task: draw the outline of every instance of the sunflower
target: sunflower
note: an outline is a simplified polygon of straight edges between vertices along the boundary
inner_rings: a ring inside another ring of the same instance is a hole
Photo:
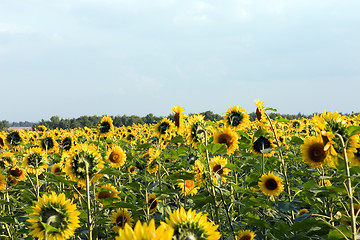
[[[113,228],[113,229],[117,234],[119,231],[119,230],[124,228],[125,224],[127,224],[131,227],[132,227],[133,219],[131,213],[126,209],[116,209],[118,210],[114,211],[110,217],[111,222],[115,224],[115,225]]]
[[[26,168],[27,172],[31,173],[36,174],[36,171],[39,174],[43,172],[47,169],[48,165],[47,164],[47,155],[41,148],[37,147],[36,148],[32,148],[28,150],[23,159],[22,164],[25,168]]]
[[[195,186],[195,182],[192,180],[188,180],[178,179],[178,186],[182,191],[182,193],[186,193],[186,195],[188,195],[192,196],[196,194],[200,188]]]
[[[51,169],[51,173],[58,175],[62,172],[63,172],[63,163],[61,162],[57,163],[56,163],[52,165]]]
[[[309,213],[309,210],[305,208],[301,209],[300,210],[296,215],[296,217],[298,217],[304,214]]]
[[[98,172],[102,169],[104,165],[100,155],[97,151],[95,147],[84,144],[78,144],[74,149],[74,150],[68,158],[66,163],[65,170],[68,175],[72,181],[76,181],[79,184],[85,186],[86,184],[86,165],[88,168],[89,178],[90,182],[95,182],[102,176]]]
[[[158,204],[161,200],[157,199],[157,198],[155,193],[150,193],[149,195],[148,193],[147,201],[149,209],[149,212],[152,213],[156,212]]]
[[[146,169],[149,173],[153,173],[157,172],[159,167],[156,161],[153,161],[157,158],[158,158],[161,152],[160,150],[157,150],[153,148],[149,148],[148,152],[143,155],[142,157],[145,158],[146,162]]]
[[[111,167],[118,168],[124,165],[126,160],[126,156],[125,152],[121,147],[117,146],[108,150],[106,154],[106,160],[110,162]]]
[[[247,125],[249,121],[249,117],[248,113],[246,113],[245,109],[244,109],[239,106],[231,106],[227,111],[225,115],[224,120],[226,126],[235,130],[239,130],[242,129],[247,126]]]
[[[225,175],[229,175],[228,174],[231,170],[225,167],[227,164],[227,159],[220,156],[216,156],[212,158],[211,157],[210,162],[211,174],[213,182],[216,185],[220,184],[219,183],[218,179],[222,180],[220,181],[222,182],[226,182],[226,178]]]
[[[241,231],[237,234],[236,239],[237,240],[254,240],[256,235],[255,233],[250,230],[244,230],[242,231]]]
[[[97,191],[95,195],[97,201],[98,200],[110,198],[119,198],[118,193],[119,195],[119,192],[115,187],[110,184],[105,184],[107,185],[100,186],[100,191]]]
[[[218,226],[213,224],[213,223],[208,221],[207,214],[203,214],[202,212],[196,213],[196,211],[191,209],[187,211],[182,207],[170,213],[169,218],[166,218],[166,222],[170,227],[174,229],[174,239],[195,239],[212,240],[216,240],[220,239],[221,235],[217,230]]]
[[[4,175],[0,173],[0,190],[1,192],[4,188],[5,189],[7,183],[5,175]]]
[[[136,166],[129,166],[128,168],[128,172],[133,175],[139,172],[138,171],[138,170]]]
[[[25,181],[27,179],[26,176],[26,171],[24,169],[17,167],[11,167],[13,168],[9,168],[8,171],[10,175],[10,176],[14,177],[17,181]]]
[[[132,228],[129,224],[125,224],[125,225],[124,229],[120,229],[119,232],[119,236],[116,236],[115,240],[170,240],[172,239],[174,230],[170,227],[165,227],[164,223],[157,228],[155,226],[155,220],[151,219],[149,223],[150,224],[144,223],[142,225],[140,221],[138,221],[133,230]]]
[[[163,118],[159,123],[154,126],[154,129],[155,131],[158,135],[160,139],[169,140],[171,139],[173,135],[172,130],[173,132],[174,126],[175,126],[173,122],[167,118]]]
[[[98,127],[98,131],[100,136],[106,137],[110,136],[113,132],[114,130],[113,121],[111,117],[107,116],[103,116]]]
[[[215,143],[226,144],[227,148],[227,154],[229,155],[233,154],[237,149],[238,151],[238,137],[237,133],[233,130],[228,128],[223,128],[214,133],[214,138],[213,142]]]
[[[188,118],[188,121],[186,129],[186,138],[188,143],[195,147],[200,143],[205,141],[207,136],[206,133],[206,124],[204,120],[204,116],[200,114],[196,115],[193,115]]]
[[[17,161],[16,160],[15,155],[11,152],[3,152],[1,153],[0,154],[0,170],[4,170],[8,168],[9,167],[15,166]]]
[[[41,139],[40,140],[39,144],[40,148],[46,152],[47,153],[57,153],[59,151],[59,147],[57,142],[54,138],[52,134],[48,133]]]
[[[79,218],[80,212],[76,209],[76,205],[66,198],[64,193],[57,195],[54,191],[50,195],[44,194],[41,199],[40,196],[35,206],[32,206],[33,211],[30,215],[30,217],[27,221],[33,225],[28,228],[33,229],[30,233],[33,237],[36,237],[40,240],[46,239],[53,240],[61,240],[68,239],[73,236],[76,228],[80,227],[79,222]],[[43,225],[44,224],[50,225],[53,231],[47,232]]]
[[[21,147],[21,146],[24,142],[22,131],[18,130],[15,130],[11,132],[6,136],[6,143],[13,148],[14,148],[15,151],[18,151]]]
[[[47,130],[46,126],[42,125],[39,125],[37,128],[39,132],[45,132]]]
[[[75,147],[76,143],[76,138],[74,134],[70,133],[66,133],[62,139],[60,144],[60,148],[64,151],[69,152]]]
[[[355,149],[357,150],[353,152],[349,157],[350,166],[360,166],[360,147]]]
[[[270,196],[278,196],[284,189],[284,187],[282,183],[283,179],[277,175],[275,175],[271,172],[267,173],[269,174],[264,174],[262,175],[258,184],[259,187],[263,194]]]
[[[185,114],[181,113],[186,109],[180,106],[175,106],[177,107],[172,107],[173,112],[174,116],[175,126],[177,130],[177,134],[181,134],[184,129],[184,124],[183,115]]]
[[[204,166],[203,165],[199,160],[196,160],[194,164],[194,169],[195,175],[194,177],[196,182],[199,187],[200,187],[204,184],[205,180]]]
[[[270,142],[270,139],[264,136],[261,136],[256,139],[257,140],[253,139],[251,150],[251,151],[259,155],[265,154],[264,155],[264,156],[269,157],[271,157],[273,153],[272,149],[273,145],[271,140]]]
[[[309,137],[305,138],[304,143],[301,147],[301,154],[303,158],[303,162],[308,164],[311,167],[319,168],[325,165],[331,166],[335,166],[336,165],[335,160],[329,153],[330,151],[324,151],[325,145],[321,136],[311,136],[313,137]]]
[[[5,149],[6,147],[6,138],[4,134],[0,133],[0,149]]]
[[[323,180],[318,181],[318,185],[321,186],[332,186],[332,184],[330,180],[326,179],[321,179]]]
[[[260,123],[262,123],[266,122],[266,115],[265,110],[263,104],[265,102],[262,102],[258,99],[254,101],[257,107],[256,111],[256,115],[257,119]]]

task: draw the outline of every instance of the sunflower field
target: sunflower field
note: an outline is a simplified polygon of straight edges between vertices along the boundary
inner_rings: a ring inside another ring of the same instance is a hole
[[[74,239],[120,239],[128,240],[147,239],[202,240],[233,239],[239,240],[270,239],[360,239],[360,190],[360,115],[343,115],[336,112],[325,112],[306,118],[290,120],[280,117],[271,120],[267,112],[277,110],[266,107],[258,100],[256,104],[256,121],[250,121],[248,112],[239,106],[229,107],[220,122],[205,121],[202,114],[185,115],[183,107],[177,106],[172,108],[174,120],[164,118],[156,124],[133,125],[129,127],[114,127],[112,117],[104,116],[96,128],[58,129],[48,129],[42,125],[33,131],[0,131],[0,239],[39,239],[51,240]]]

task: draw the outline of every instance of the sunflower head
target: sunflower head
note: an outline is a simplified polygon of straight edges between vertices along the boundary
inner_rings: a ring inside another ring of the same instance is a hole
[[[177,107],[172,107],[173,112],[174,116],[175,126],[178,134],[182,134],[181,133],[184,129],[184,124],[183,115],[185,114],[181,113],[186,109],[180,106],[175,106]]]
[[[323,139],[321,136],[311,136],[313,137],[309,137],[305,138],[303,145],[301,147],[301,154],[303,158],[303,162],[306,163],[311,167],[313,167],[317,168],[326,165],[330,166],[334,166],[336,165],[335,158],[331,155],[329,150],[324,150],[326,145],[324,144]]]
[[[156,196],[156,194],[154,193],[150,193],[147,198],[147,202],[149,209],[150,213],[152,213],[156,212],[158,204],[160,201]]]
[[[214,138],[213,142],[215,143],[226,144],[227,148],[227,154],[229,155],[233,154],[237,149],[238,151],[238,137],[237,133],[233,130],[228,128],[223,128],[214,133]]]
[[[248,124],[249,120],[249,116],[244,109],[239,106],[233,106],[228,109],[224,118],[225,125],[230,128],[232,128],[236,130],[239,130],[243,128]]]
[[[72,150],[75,147],[76,143],[75,136],[73,134],[67,133],[69,134],[65,134],[65,135],[61,142],[60,147],[63,151],[68,151],[68,152]]]
[[[241,231],[237,234],[236,239],[237,240],[254,240],[256,235],[255,233],[250,230],[244,230],[242,231]]]
[[[186,133],[187,137],[186,138],[189,144],[192,144],[193,147],[196,147],[199,143],[204,142],[205,142],[205,138],[207,137],[206,132],[206,124],[203,115],[199,114],[200,115],[193,115],[188,118],[187,128],[186,129]]]
[[[265,110],[263,104],[265,102],[262,102],[258,99],[254,101],[257,107],[256,110],[255,114],[256,113],[257,120],[260,122],[265,122],[266,120]]]
[[[1,132],[0,134],[0,149],[5,149],[6,147],[6,138]]]
[[[52,134],[48,133],[50,134],[46,134],[42,139],[40,139],[39,145],[41,149],[47,153],[54,153],[58,152],[59,148],[59,146],[57,142],[54,138]]]
[[[110,218],[111,220],[111,222],[115,224],[113,228],[113,229],[117,234],[119,231],[119,230],[124,228],[126,224],[132,227],[133,221],[133,219],[131,213],[126,209],[118,209],[114,212],[113,212]]]
[[[3,152],[1,153],[0,154],[0,170],[6,170],[8,168],[16,165],[16,160],[15,155],[11,152]]]
[[[97,200],[100,200],[110,198],[119,198],[118,193],[119,195],[119,192],[115,187],[110,184],[106,184],[106,185],[101,186],[99,190],[96,192],[95,196]]]
[[[19,147],[20,149],[22,143],[24,143],[23,135],[21,131],[19,130],[15,130],[11,132],[6,136],[6,140],[7,144],[13,148],[15,149],[13,150],[19,150]]]
[[[184,194],[192,196],[196,194],[200,188],[195,186],[195,182],[192,180],[188,180],[178,179],[178,186],[182,191],[182,193],[186,193]]]
[[[17,181],[24,181],[28,178],[26,178],[26,173],[25,169],[24,169],[17,167],[13,167],[8,169],[8,173],[13,177],[16,178]]]
[[[214,184],[217,185],[220,183],[218,179],[222,180],[220,182],[226,182],[226,176],[229,174],[230,170],[230,169],[224,167],[227,165],[227,159],[223,157],[219,156],[216,156],[210,159],[210,166],[212,179]]]
[[[36,147],[37,148],[32,148],[28,150],[23,159],[22,163],[26,168],[28,173],[29,172],[35,174],[36,172],[41,173],[46,170],[48,166],[47,163],[47,156],[44,151],[40,148]]]
[[[114,130],[113,121],[111,117],[107,116],[103,116],[98,127],[99,135],[102,136],[106,137],[111,135],[112,134]]]
[[[269,174],[264,174],[262,175],[258,184],[259,187],[263,194],[270,196],[279,196],[282,191],[283,193],[284,187],[282,183],[282,178],[277,175],[275,175],[271,172],[267,173]]]
[[[106,158],[107,161],[110,162],[110,165],[115,168],[118,168],[124,165],[126,160],[126,154],[124,150],[120,147],[119,146],[115,146],[107,151]]]
[[[264,154],[265,156],[270,157],[272,154],[272,149],[273,145],[271,140],[267,137],[265,136],[261,136],[253,140],[251,150],[255,153],[259,155],[260,155]]]
[[[161,138],[165,140],[169,140],[171,139],[173,135],[174,123],[170,120],[167,118],[163,118],[159,123],[154,126],[155,130],[155,131],[158,135],[160,139]]]

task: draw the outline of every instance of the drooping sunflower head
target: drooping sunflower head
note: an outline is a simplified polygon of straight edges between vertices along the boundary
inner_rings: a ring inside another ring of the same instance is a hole
[[[196,187],[195,182],[192,180],[188,180],[178,179],[178,186],[182,191],[182,193],[186,193],[184,194],[192,196],[196,194],[197,194],[198,190],[200,189],[200,187]]]
[[[271,172],[270,172],[267,174],[264,173],[261,177],[259,182],[258,185],[263,194],[270,196],[276,196],[280,195],[281,191],[282,193],[284,189],[282,182],[283,181],[281,177],[277,175],[275,175]]]
[[[139,220],[133,229],[132,228],[129,224],[125,224],[125,226],[123,229],[119,229],[119,236],[116,236],[115,240],[170,240],[173,238],[173,234],[174,230],[170,227],[164,227],[167,226],[163,224],[156,228],[154,219],[151,219],[148,225],[146,222],[142,224]]]
[[[112,134],[114,130],[113,121],[111,117],[107,116],[103,116],[98,127],[99,135],[102,136],[106,137],[111,135]]]
[[[190,144],[194,147],[196,147],[199,143],[204,142],[205,142],[205,138],[207,137],[206,132],[206,124],[204,118],[204,116],[200,114],[196,115],[193,115],[188,118],[187,126],[186,131],[186,138],[189,144]]]
[[[113,229],[117,234],[119,231],[119,230],[124,228],[126,223],[127,224],[131,227],[132,227],[133,223],[133,219],[131,213],[126,209],[117,209],[117,210],[113,212],[110,218],[112,223],[114,223],[115,224],[113,228]]]
[[[214,138],[213,142],[215,143],[226,144],[227,148],[227,154],[229,155],[233,154],[237,149],[238,151],[238,137],[237,133],[233,130],[228,128],[222,128],[215,132],[214,134]]]
[[[331,166],[331,167],[336,165],[336,159],[331,155],[329,150],[324,150],[325,146],[326,146],[323,141],[323,138],[320,136],[312,136],[310,137],[306,137],[304,141],[304,143],[301,147],[301,154],[303,158],[303,162],[308,164],[311,168],[312,167],[318,168],[325,165]]]
[[[59,146],[53,135],[51,133],[47,133],[49,134],[46,134],[40,139],[39,144],[40,148],[47,153],[57,153],[59,149]]]
[[[0,170],[6,170],[7,168],[15,166],[17,161],[15,155],[11,152],[3,152],[1,153],[0,154]]]
[[[172,108],[174,116],[175,126],[178,134],[182,134],[181,133],[184,129],[184,124],[183,115],[185,114],[181,113],[186,109],[182,107],[178,105],[179,106],[173,107]]]
[[[26,170],[31,173],[36,174],[36,170],[38,174],[39,174],[43,172],[47,169],[48,165],[48,161],[46,153],[45,153],[41,148],[38,147],[34,148],[30,148],[26,153],[23,159],[22,163]]]
[[[95,195],[96,199],[101,201],[102,199],[113,198],[119,198],[118,193],[119,195],[119,192],[115,187],[110,184],[105,184],[107,185],[100,186]]]
[[[76,205],[66,198],[64,192],[58,195],[53,192],[49,195],[45,194],[36,202],[35,206],[32,207],[33,211],[30,215],[30,217],[27,221],[33,225],[28,228],[33,229],[30,233],[33,237],[36,237],[40,239],[45,239],[45,234],[47,234],[46,239],[68,239],[73,236],[76,228],[80,227],[79,222],[79,218],[80,212],[76,209]],[[51,226],[53,230],[46,233],[43,223]]]
[[[99,172],[103,167],[104,165],[100,155],[95,147],[84,144],[78,144],[74,149],[74,150],[71,154],[67,159],[65,170],[68,175],[72,181],[76,181],[79,184],[85,186],[86,184],[86,168],[88,171],[90,182],[94,182],[98,180],[101,176]]]
[[[212,240],[216,240],[220,239],[221,235],[217,230],[218,226],[213,224],[213,223],[208,221],[207,214],[203,214],[202,212],[196,213],[196,211],[191,209],[187,211],[182,207],[173,211],[166,220],[167,225],[174,229],[174,239],[193,239]]]
[[[253,138],[251,150],[255,153],[259,155],[260,155],[264,154],[266,157],[270,157],[272,154],[272,150],[273,146],[272,142],[269,137],[263,136],[261,136],[257,138]]]
[[[236,240],[254,240],[256,235],[255,233],[250,230],[242,230],[244,231],[240,231],[236,236]]]
[[[218,179],[222,180],[220,182],[226,182],[226,176],[229,174],[230,170],[230,169],[224,167],[227,165],[227,159],[223,157],[219,156],[216,156],[210,159],[210,164],[211,174],[213,182],[215,185],[220,184]]]
[[[228,109],[224,118],[225,125],[230,128],[237,130],[244,129],[242,128],[246,127],[249,121],[249,117],[248,113],[246,113],[245,109],[244,109],[239,106],[233,106]]]
[[[165,140],[170,140],[173,135],[174,123],[170,120],[167,118],[163,118],[159,123],[154,126],[154,129],[156,133],[157,133],[159,137],[164,139]]]
[[[107,151],[106,158],[107,161],[110,162],[110,165],[115,168],[118,168],[124,165],[126,160],[126,154],[124,150],[120,147],[118,145]]]

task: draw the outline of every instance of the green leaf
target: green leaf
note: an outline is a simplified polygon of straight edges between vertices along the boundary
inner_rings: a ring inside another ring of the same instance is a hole
[[[59,233],[60,231],[56,228],[52,227],[52,226],[47,224],[40,221],[40,222],[43,226],[45,229],[46,233],[50,233],[54,232]]]
[[[347,126],[347,131],[349,135],[350,136],[351,136],[355,135],[360,134],[360,126],[349,126],[348,128]]]
[[[340,232],[334,229],[331,229],[328,236],[328,240],[340,240],[345,239]],[[350,239],[351,237],[351,233],[349,229],[344,225],[340,225],[336,227],[346,236]]]
[[[261,136],[265,136],[267,133],[267,131],[261,128],[259,128],[254,134],[254,138],[253,136],[254,139],[257,138]]]
[[[54,174],[49,172],[44,172],[43,174],[47,176],[50,179],[48,180],[52,180],[52,182],[60,182],[65,184],[69,186],[71,186],[75,184],[76,184],[76,182],[68,180],[66,180],[63,176]]]
[[[302,145],[304,142],[302,139],[296,136],[292,136],[291,140],[290,141],[291,143],[296,145],[297,144]]]
[[[4,223],[15,224],[16,224],[16,223],[12,217],[8,216],[3,216],[5,217],[0,217],[0,222]]]
[[[277,109],[272,108],[268,107],[264,109],[266,110],[264,111],[269,111],[267,110],[277,112]]]
[[[174,137],[173,139],[171,139],[170,143],[184,143],[184,140],[182,136],[178,136]]]
[[[194,173],[184,172],[179,172],[177,173],[171,174],[166,178],[169,179],[176,180],[180,179],[187,180],[193,180],[194,178]]]
[[[280,116],[279,116],[274,119],[278,122],[282,122],[286,123],[290,121],[289,120]]]
[[[215,143],[211,143],[206,146],[206,148],[213,154],[226,154],[227,150],[227,148],[226,144]]]
[[[209,203],[214,204],[214,201],[212,197],[208,193],[204,192],[204,193],[193,196],[192,199],[194,201],[196,209],[197,208],[201,208],[205,205]]]

